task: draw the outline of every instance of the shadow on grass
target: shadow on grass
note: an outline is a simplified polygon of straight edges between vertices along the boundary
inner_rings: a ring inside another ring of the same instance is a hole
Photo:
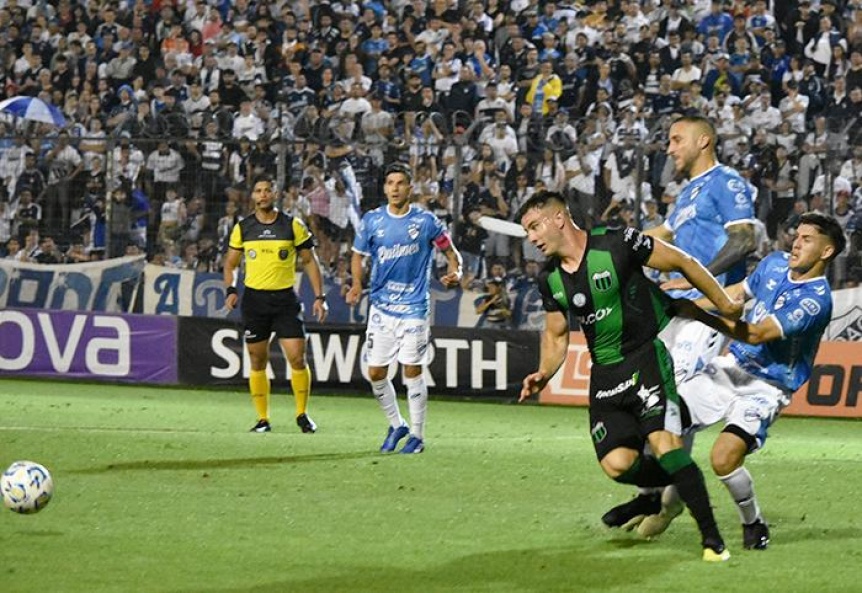
[[[216,459],[184,460],[145,460],[121,463],[113,463],[102,466],[69,471],[70,474],[81,474],[86,475],[107,473],[116,471],[191,470],[212,470],[230,468],[246,468],[261,465],[288,465],[313,462],[319,462],[373,458],[378,459],[382,457],[378,452],[362,451],[361,452],[327,453],[304,455],[258,457],[248,458]]]
[[[622,586],[636,588],[639,583],[654,582],[678,562],[699,561],[690,549],[621,558],[617,550],[607,547],[600,541],[595,541],[580,547],[506,550],[467,555],[442,564],[410,566],[347,566],[334,564],[329,575],[319,579],[293,580],[236,588],[219,589],[218,593],[254,592],[259,593],[296,591],[306,593],[335,593],[342,592],[359,593],[398,590],[456,593],[575,592],[612,591]]]

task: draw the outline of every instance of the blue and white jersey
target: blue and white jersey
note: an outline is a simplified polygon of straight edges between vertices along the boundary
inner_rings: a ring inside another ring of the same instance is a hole
[[[744,370],[790,392],[794,392],[809,379],[822,335],[831,320],[832,304],[831,290],[828,282],[823,276],[798,282],[790,278],[788,263],[789,254],[784,252],[774,252],[762,260],[754,271],[745,282],[746,293],[754,298],[754,303],[745,316],[745,320],[751,323],[757,323],[771,316],[781,328],[782,338],[758,345],[751,345],[736,341],[732,342],[729,350]]]
[[[353,251],[372,258],[372,270],[370,280],[370,303],[382,311],[394,316],[406,318],[426,318],[430,310],[430,278],[435,242],[442,247],[448,246],[448,235],[442,222],[433,214],[413,204],[405,215],[397,216],[389,212],[385,205],[364,214],[354,240]]]
[[[664,224],[674,233],[673,244],[706,266],[712,261],[727,241],[726,228],[733,224],[754,221],[753,194],[755,189],[733,169],[722,165],[717,165],[689,181],[679,194],[675,209]],[[671,296],[694,299],[702,296],[694,289],[686,291],[671,291]],[[725,285],[726,273],[718,276],[719,283]],[[680,277],[675,272],[671,277]]]

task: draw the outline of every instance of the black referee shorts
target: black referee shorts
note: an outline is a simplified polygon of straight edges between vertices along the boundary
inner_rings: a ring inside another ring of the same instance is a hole
[[[292,288],[281,290],[258,290],[245,287],[241,307],[242,316],[245,330],[244,337],[247,344],[269,340],[271,335],[274,331],[277,338],[305,338],[305,331],[301,307],[296,294]]]

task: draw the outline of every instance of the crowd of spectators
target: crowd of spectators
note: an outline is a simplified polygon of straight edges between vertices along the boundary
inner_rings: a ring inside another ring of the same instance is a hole
[[[717,125],[721,161],[738,169],[758,188],[759,254],[789,245],[799,213],[812,209],[834,213],[846,228],[851,246],[834,271],[837,286],[856,284],[862,275],[859,254],[862,214],[862,0],[595,0],[569,3],[550,0],[258,0],[59,0],[0,0],[0,96],[30,95],[60,107],[68,122],[64,128],[7,118],[0,122],[0,247],[6,257],[54,264],[144,252],[156,264],[217,272],[231,226],[250,210],[249,184],[259,172],[277,175],[283,186],[282,208],[307,220],[318,238],[326,273],[339,274],[361,212],[381,204],[380,173],[387,162],[403,160],[413,168],[415,200],[451,224],[467,265],[464,287],[499,283],[499,274],[521,274],[542,256],[523,241],[488,232],[476,223],[482,214],[510,220],[524,199],[541,188],[563,192],[581,226],[620,221],[648,228],[662,223],[684,183],[664,154],[670,122],[684,114],[707,114]]]

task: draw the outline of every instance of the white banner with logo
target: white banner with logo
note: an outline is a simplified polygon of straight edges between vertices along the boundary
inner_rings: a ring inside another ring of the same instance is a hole
[[[832,320],[824,336],[824,340],[835,341],[862,341],[862,287],[857,287],[833,291],[833,309]]]
[[[131,308],[145,262],[143,256],[130,256],[101,261],[72,264],[60,264],[56,265],[25,263],[7,259],[0,259],[0,308],[31,308],[102,312],[129,312]]]

